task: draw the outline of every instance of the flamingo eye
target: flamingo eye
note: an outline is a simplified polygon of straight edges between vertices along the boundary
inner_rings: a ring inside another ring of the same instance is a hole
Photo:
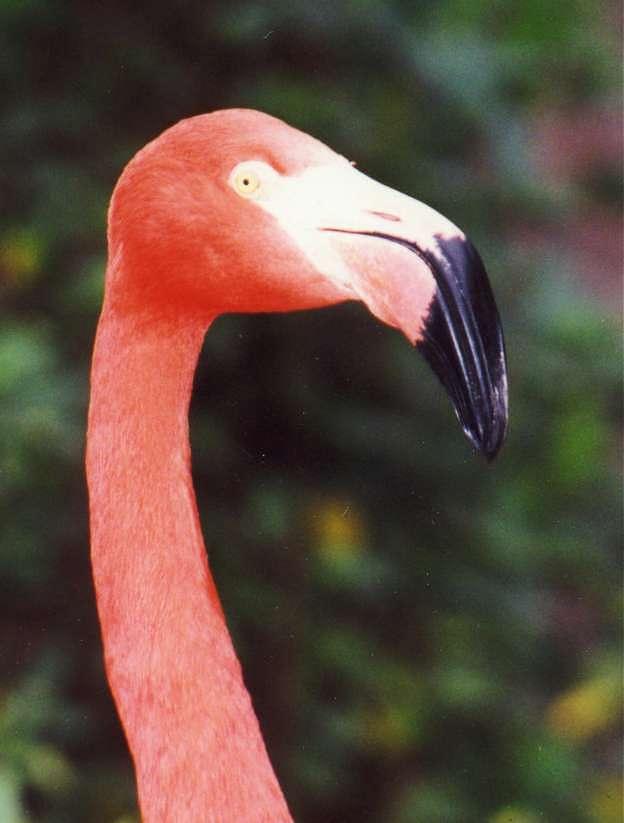
[[[258,195],[261,185],[261,180],[258,171],[248,166],[240,166],[235,169],[231,176],[230,181],[233,188],[240,196],[247,198],[253,197]]]

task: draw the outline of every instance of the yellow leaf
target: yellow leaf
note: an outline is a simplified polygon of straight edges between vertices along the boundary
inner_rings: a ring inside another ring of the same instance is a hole
[[[550,729],[560,736],[572,741],[582,742],[607,729],[616,721],[619,713],[619,685],[615,678],[609,675],[601,675],[566,691],[552,702],[547,712],[546,722]]]
[[[364,527],[362,519],[352,504],[344,501],[330,500],[325,502],[313,512],[313,527],[316,534],[316,548],[319,555],[324,559],[330,561],[347,556],[356,556],[362,553],[364,542]]]
[[[14,286],[24,286],[29,284],[40,269],[42,254],[42,246],[39,238],[33,231],[26,229],[8,231],[0,240],[0,267],[6,279]]]
[[[609,776],[602,779],[597,788],[592,794],[590,802],[590,811],[591,819],[597,823],[621,823],[624,793],[624,785],[621,779]]]
[[[494,815],[490,817],[488,823],[547,823],[546,819],[541,814],[539,817],[533,812],[524,808],[513,806],[507,806],[498,810]]]

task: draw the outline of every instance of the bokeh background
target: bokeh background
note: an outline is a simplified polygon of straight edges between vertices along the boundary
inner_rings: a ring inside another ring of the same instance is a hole
[[[438,383],[406,341],[354,304],[293,316],[223,317],[211,329],[198,373],[192,413],[195,479],[210,558],[274,763],[297,820],[306,823],[615,823],[620,820],[621,612],[620,387],[621,166],[618,3],[577,0],[437,0],[156,2],[5,0],[0,4],[0,507],[0,823],[127,823],[138,820],[130,761],[105,683],[89,568],[83,450],[90,350],[102,291],[107,200],[123,165],[141,145],[181,117],[232,105],[264,109],[321,138],[375,177],[431,204],[470,232],[487,263],[506,328],[511,384],[511,424],[507,446],[491,467],[470,452]]]

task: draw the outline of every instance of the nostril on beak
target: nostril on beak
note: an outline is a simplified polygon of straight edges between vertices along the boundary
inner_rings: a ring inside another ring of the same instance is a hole
[[[367,213],[381,218],[382,219],[393,222],[401,222],[401,218],[393,214],[388,213],[380,211],[371,210],[367,210]]]

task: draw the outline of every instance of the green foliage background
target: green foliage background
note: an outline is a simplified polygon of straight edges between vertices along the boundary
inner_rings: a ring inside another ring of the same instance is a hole
[[[234,105],[264,109],[323,139],[375,177],[432,204],[470,232],[488,264],[507,332],[511,386],[511,426],[507,447],[492,467],[471,455],[440,388],[405,340],[353,305],[293,316],[223,317],[211,329],[197,378],[192,423],[196,485],[211,561],[276,769],[297,820],[311,823],[385,821],[392,823],[614,823],[620,819],[620,505],[619,494],[620,360],[616,313],[573,284],[575,262],[558,233],[574,212],[618,214],[618,170],[597,154],[589,175],[553,182],[536,161],[534,120],[541,111],[580,111],[595,104],[618,111],[617,11],[585,0],[530,0],[526,2],[375,0],[123,4],[64,0],[4,0],[0,5],[0,296],[4,305],[0,336],[0,821],[126,823],[137,818],[131,766],[104,681],[90,575],[82,457],[89,357],[102,289],[107,201],[122,166],[143,143],[183,116]],[[544,242],[526,246],[517,237],[539,231]]]

